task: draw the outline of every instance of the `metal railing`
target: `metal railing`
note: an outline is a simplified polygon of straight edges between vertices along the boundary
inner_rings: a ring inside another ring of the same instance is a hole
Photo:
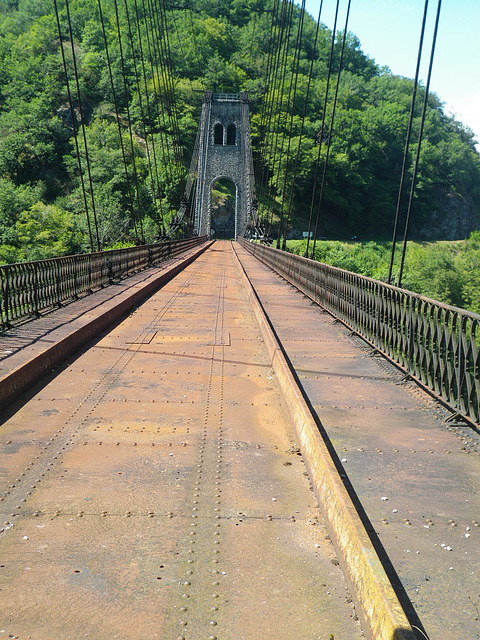
[[[239,94],[219,93],[213,93],[212,98],[213,96],[213,100],[225,100],[229,101],[234,100],[239,100],[240,98]]]
[[[10,327],[14,322],[31,317],[39,316],[41,311],[54,307],[94,290],[105,286],[155,264],[172,258],[185,251],[206,241],[207,237],[197,237],[186,240],[174,241],[121,249],[0,266],[0,328],[4,329]]]
[[[458,414],[480,424],[480,315],[440,303],[422,296],[373,279],[262,245],[241,240],[242,246],[330,312],[419,381],[447,404]]]

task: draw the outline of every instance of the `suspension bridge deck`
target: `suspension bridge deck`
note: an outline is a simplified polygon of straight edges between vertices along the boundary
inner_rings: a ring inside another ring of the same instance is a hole
[[[464,426],[444,426],[444,410],[380,357],[372,357],[371,349],[234,243],[217,242],[121,322],[100,336],[5,410],[1,428],[0,638],[196,638],[255,639],[267,635],[278,638],[362,638],[362,633],[352,601],[368,597],[367,592],[349,593],[328,530],[310,485],[299,442],[288,413],[291,402],[283,396],[236,261],[237,253],[310,402],[339,475],[344,481],[413,626],[436,638],[479,637],[478,602],[479,507],[478,438]],[[2,361],[5,371],[18,359],[28,361],[26,337],[19,350]],[[95,294],[81,303],[96,309]]]

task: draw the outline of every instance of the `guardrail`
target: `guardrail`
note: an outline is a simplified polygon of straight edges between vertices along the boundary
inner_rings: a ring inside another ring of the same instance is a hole
[[[450,306],[376,280],[269,247],[240,239],[240,243],[254,255],[307,295],[325,308],[430,390],[458,414],[480,424],[480,316],[458,308]]]
[[[30,317],[39,316],[41,311],[52,307],[59,306],[64,302],[77,298],[81,295],[105,286],[155,264],[172,258],[185,251],[206,241],[207,237],[197,237],[186,240],[174,241],[121,249],[0,266],[0,328],[4,329],[10,327],[12,323]]]
[[[240,98],[239,94],[218,93],[213,93],[212,98],[213,96],[213,100],[239,100]]]

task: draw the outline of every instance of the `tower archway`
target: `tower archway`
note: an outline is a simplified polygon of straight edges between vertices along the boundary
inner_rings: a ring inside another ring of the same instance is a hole
[[[231,179],[222,177],[215,179],[211,185],[210,202],[211,219],[210,224],[210,235],[217,239],[235,239],[235,226],[237,210],[237,187]]]
[[[247,220],[251,212],[253,184],[253,167],[250,140],[248,95],[244,93],[237,95],[215,94],[211,92],[205,92],[204,96],[200,126],[199,150],[195,213],[195,228],[198,235],[210,235],[211,231],[215,231],[216,236],[230,234],[230,224],[231,216],[224,213],[219,217],[211,208],[219,203],[218,198],[229,195],[228,211],[232,213],[233,183],[235,192],[234,230],[231,237],[236,238],[244,235],[247,227]],[[215,196],[212,200],[212,188],[216,180],[221,180],[220,189],[213,189]],[[230,181],[230,187],[225,186],[224,180]],[[225,223],[228,217],[228,226],[221,222]]]

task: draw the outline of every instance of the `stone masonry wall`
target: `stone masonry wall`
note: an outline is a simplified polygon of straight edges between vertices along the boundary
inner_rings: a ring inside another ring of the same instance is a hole
[[[197,190],[197,199],[199,206],[197,213],[196,225],[199,235],[209,234],[211,225],[211,193],[214,182],[221,178],[228,178],[235,184],[236,192],[235,237],[242,236],[246,228],[248,212],[251,204],[248,200],[249,192],[246,182],[249,178],[245,174],[243,158],[246,132],[242,130],[242,101],[238,99],[218,99],[212,97],[208,118],[209,122],[204,125],[209,127],[203,138],[203,144],[200,150],[199,171]],[[234,145],[227,145],[227,127],[233,124],[236,128],[236,140]],[[215,127],[219,124],[223,126],[223,144],[215,144]],[[208,110],[204,109],[201,116],[205,118]]]

